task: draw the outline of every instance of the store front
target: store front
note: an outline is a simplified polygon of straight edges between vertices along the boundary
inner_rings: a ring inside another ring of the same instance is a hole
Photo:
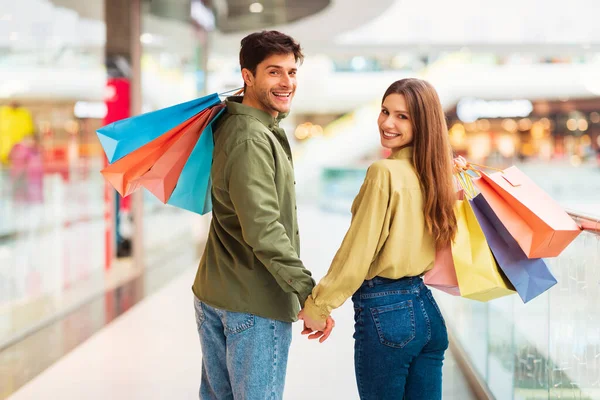
[[[600,148],[600,98],[589,99],[533,100],[489,101],[468,99],[460,101],[456,107],[447,113],[450,139],[455,152],[475,161],[482,162],[492,165],[505,165],[520,161],[534,160],[547,161],[558,160],[570,162],[574,165],[595,161]]]
[[[104,154],[96,135],[96,130],[113,119],[166,107],[202,95],[205,85],[205,69],[210,10],[200,0],[171,2],[142,0],[127,2],[108,0],[21,0],[4,4],[0,12],[0,174],[0,347],[58,314],[104,291],[107,277],[115,275],[119,281],[132,271],[169,263],[182,248],[175,248],[177,243],[193,250],[196,242],[189,213],[166,206],[145,194],[137,215],[130,199],[118,199],[113,189],[107,190],[100,171],[105,163]],[[131,240],[136,233],[140,238],[140,258],[133,257]],[[124,37],[140,37],[122,47]],[[192,16],[192,7],[204,16],[198,20]]]

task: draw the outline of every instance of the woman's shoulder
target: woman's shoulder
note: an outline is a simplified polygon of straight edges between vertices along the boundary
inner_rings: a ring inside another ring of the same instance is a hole
[[[420,187],[417,175],[412,164],[409,160],[401,160],[383,159],[375,162],[370,166],[366,177],[373,180],[388,181],[393,186],[399,188],[418,188]]]
[[[391,175],[391,171],[389,163],[385,162],[389,160],[379,160],[373,163],[368,167],[366,175],[366,179],[372,180],[383,181],[388,180]]]
[[[388,175],[393,174],[395,175],[399,173],[402,174],[408,174],[412,175],[415,173],[412,163],[408,160],[381,159],[371,164],[368,170],[371,174],[381,174]]]

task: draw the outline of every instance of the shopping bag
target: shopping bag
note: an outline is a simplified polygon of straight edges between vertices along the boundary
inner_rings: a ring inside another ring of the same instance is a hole
[[[110,164],[131,153],[139,148],[163,135],[184,122],[190,119],[204,110],[220,103],[219,95],[215,93],[204,97],[162,109],[114,122],[97,130],[97,134]]]
[[[452,255],[452,248],[451,243],[439,249],[437,249],[434,261],[434,266],[430,271],[426,272],[423,278],[425,284],[455,296],[460,296],[460,292]]]
[[[185,131],[171,147],[167,149],[148,171],[139,178],[139,183],[154,195],[162,202],[166,204],[173,192],[176,186],[182,171],[195,146],[198,141],[201,134],[205,129],[211,116],[211,112],[206,112],[199,118],[186,128]]]
[[[565,212],[563,208],[529,178],[514,166],[500,172],[488,174],[480,170],[481,178],[474,181],[475,185],[489,204],[492,209],[529,258],[556,257],[580,234],[581,230],[574,220]],[[491,192],[496,192],[500,196],[493,196]]]
[[[548,290],[558,282],[543,259],[531,259],[525,254],[516,241],[508,231],[482,195],[478,194],[471,202],[471,206],[482,229],[491,250],[500,268],[514,287],[522,300],[526,303]],[[499,196],[495,192],[489,196]]]
[[[102,175],[109,181],[121,196],[125,197],[132,193],[140,187],[141,183],[139,178],[151,169],[154,164],[158,161],[169,148],[179,141],[186,131],[204,117],[210,114],[207,110],[198,114],[167,132],[109,165],[101,171]]]
[[[457,220],[457,233],[452,246],[452,254],[461,296],[480,301],[487,301],[515,293],[514,288],[499,268],[489,247],[482,229],[468,200],[458,200],[455,206],[455,212]]]
[[[212,210],[212,185],[210,173],[212,165],[214,145],[213,136],[213,124],[225,109],[221,108],[213,111],[214,116],[202,133],[183,169],[177,182],[177,185],[167,203],[171,205],[204,215]]]

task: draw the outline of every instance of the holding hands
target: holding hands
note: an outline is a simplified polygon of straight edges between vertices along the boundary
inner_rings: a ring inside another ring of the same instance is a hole
[[[315,339],[319,339],[319,342],[322,343],[329,337],[332,331],[335,326],[335,322],[333,318],[329,316],[326,321],[320,321],[314,320],[304,313],[304,309],[299,313],[298,318],[304,321],[304,330],[300,333],[303,335],[309,335],[308,339],[314,340]]]

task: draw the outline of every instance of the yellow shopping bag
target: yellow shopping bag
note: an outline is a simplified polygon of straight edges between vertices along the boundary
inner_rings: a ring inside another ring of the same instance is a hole
[[[489,247],[481,227],[468,200],[457,200],[455,211],[458,227],[456,236],[452,246],[452,254],[461,296],[480,301],[487,301],[515,293],[514,288],[500,270]]]

